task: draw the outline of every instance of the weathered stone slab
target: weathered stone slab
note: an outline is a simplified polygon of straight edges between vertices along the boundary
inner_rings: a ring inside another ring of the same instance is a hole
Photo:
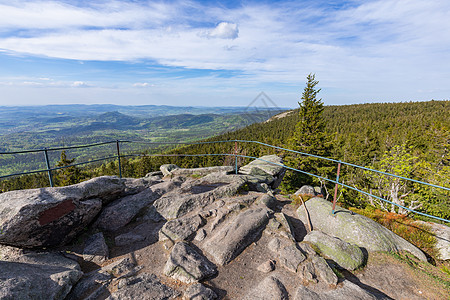
[[[159,214],[160,214],[167,220],[178,218],[190,212],[204,207],[212,203],[217,199],[228,196],[233,196],[237,194],[239,190],[245,183],[244,181],[238,181],[229,184],[221,185],[214,189],[205,192],[192,194],[193,193],[178,194],[172,193],[164,196],[155,201],[154,206]]]
[[[117,197],[125,188],[123,181],[115,177],[102,176],[74,185],[63,187],[47,188],[13,191],[0,194],[0,237],[0,243],[10,245],[29,248],[36,247],[46,247],[57,246],[69,242],[79,232],[92,221],[99,212],[103,204]]]
[[[360,267],[364,264],[364,255],[362,251],[358,246],[345,242],[338,238],[330,236],[317,230],[313,230],[305,236],[304,241],[307,241],[313,244],[320,250],[321,254],[326,256],[334,261],[341,267],[348,270],[354,270]]]
[[[249,292],[246,296],[241,299],[246,300],[288,300],[288,294],[284,286],[280,280],[274,276],[268,276]]]
[[[272,181],[271,179],[270,182],[265,182],[268,184],[274,189],[278,187],[282,180],[284,176],[286,169],[282,166],[283,162],[281,158],[275,155],[266,155],[268,156],[263,156],[255,160],[244,166],[239,169],[239,173],[249,175],[266,176],[268,175],[272,177]]]
[[[195,175],[200,176],[204,176],[213,173],[222,172],[226,173],[234,171],[234,167],[230,166],[212,166],[214,167],[193,168],[177,168],[170,171],[170,174],[178,176],[191,176]]]
[[[139,193],[155,184],[161,183],[162,182],[160,178],[158,177],[145,177],[143,178],[127,178],[123,179],[126,187],[124,191],[125,196],[126,195],[130,195]]]
[[[16,191],[19,193],[9,194],[10,192],[0,194],[0,233],[0,243],[25,248],[58,246],[67,243],[88,225],[101,210],[102,201],[98,199],[81,200],[77,198],[66,197],[66,195],[48,193],[44,188],[40,190],[30,190]]]
[[[287,269],[292,272],[297,272],[297,269],[301,262],[302,262],[306,259],[305,255],[301,252],[295,243],[291,243],[291,244],[282,248],[281,249],[279,253],[279,257],[281,265],[285,267]]]
[[[114,201],[107,206],[103,209],[95,224],[99,229],[107,231],[114,231],[128,224],[138,213],[142,208],[149,205],[155,201],[160,195],[156,193],[151,189],[146,189],[141,192],[134,195],[130,195]]]
[[[83,253],[83,258],[84,260],[93,262],[98,264],[108,259],[109,255],[109,251],[108,246],[107,247],[102,231],[93,235],[87,239],[85,243],[85,247]]]
[[[0,261],[0,299],[64,299],[70,291],[72,287],[81,277],[82,273],[77,263],[58,254],[48,253],[41,254],[28,254],[14,259],[14,261]]]
[[[202,256],[186,243],[182,242],[177,242],[173,247],[167,262],[164,268],[164,274],[177,280],[187,283],[192,283],[200,281],[217,273],[217,269],[215,265]]]
[[[446,225],[442,224],[439,224],[431,222],[416,221],[417,223],[422,224],[423,224],[430,227],[432,233],[434,233],[437,243],[436,241],[435,249],[437,249],[439,253],[439,259],[444,260],[450,260],[450,227]]]
[[[346,209],[336,206],[336,214],[331,214],[332,207],[332,203],[317,197],[309,200],[305,204],[310,215],[310,219],[314,230],[319,230],[331,236],[337,237],[344,241],[358,246],[364,248],[368,251],[408,251],[423,261],[427,261],[426,257],[422,251],[413,245],[384,227],[372,220],[364,216],[352,212]],[[300,219],[305,223],[306,219],[305,212],[303,207],[299,207],[297,211]]]
[[[44,188],[50,190],[54,189],[59,190],[59,192],[67,196],[72,195],[79,194],[80,199],[84,199],[99,198],[103,201],[103,205],[104,205],[117,198],[118,198],[125,189],[126,188],[124,180],[121,179],[115,176],[101,176],[80,183],[68,186],[63,187],[49,188]]]
[[[113,277],[112,275],[106,272],[102,272],[101,270],[95,270],[83,276],[72,289],[66,298],[66,300],[95,299],[102,293],[106,292],[106,288],[111,281]]]
[[[386,299],[390,299],[389,297],[377,296],[374,295],[355,284],[347,280],[343,282],[342,286],[335,289],[320,291],[314,291],[302,285],[299,286],[296,292],[294,300],[326,300],[331,299],[354,300],[365,300]]]
[[[106,299],[111,300],[134,300],[138,299],[143,300],[163,300],[174,299],[181,295],[181,293],[161,283],[158,279],[154,274],[142,273],[137,276],[128,278],[121,279],[118,285],[119,289]]]
[[[228,263],[238,255],[249,245],[254,241],[263,230],[269,219],[269,213],[267,208],[260,208],[256,209],[250,209],[242,212],[237,216],[226,223],[222,228],[218,229],[214,235],[206,239],[203,248],[206,251],[215,259],[216,263],[223,265]]]
[[[199,228],[205,224],[205,220],[199,215],[187,217],[183,217],[176,219],[172,220],[164,224],[159,233],[159,240],[162,241],[169,239],[173,241],[190,241],[194,236],[196,232]]]

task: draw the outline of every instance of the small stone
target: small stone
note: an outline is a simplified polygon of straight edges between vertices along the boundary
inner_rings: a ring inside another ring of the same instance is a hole
[[[336,286],[338,282],[338,278],[336,275],[327,263],[322,257],[318,256],[314,256],[312,259],[312,263],[313,263],[315,269],[315,273],[319,276],[319,278],[329,285]]]
[[[307,261],[301,264],[298,270],[298,273],[303,280],[309,282],[317,283],[318,282],[314,267],[311,261],[312,260],[307,260]]]
[[[85,244],[85,248],[83,254],[83,259],[86,261],[90,261],[96,263],[101,263],[106,260],[109,256],[109,251],[107,246],[102,232],[99,232],[88,238]]]
[[[174,245],[164,269],[164,274],[168,276],[186,283],[194,283],[217,273],[217,269],[216,266],[203,256],[201,255],[185,242],[179,242]]]
[[[204,229],[200,229],[197,233],[194,239],[197,241],[203,241],[205,239],[206,235],[206,231]]]
[[[202,284],[201,283],[197,283],[192,285],[187,288],[184,294],[184,299],[189,300],[208,300],[215,299],[218,297],[216,293],[211,289],[206,287]]]
[[[297,272],[297,269],[300,263],[304,261],[306,258],[303,253],[299,250],[296,244],[291,244],[281,249],[280,253],[279,251],[279,256],[280,262],[285,268],[292,272]]]
[[[275,268],[275,261],[273,260],[269,260],[258,266],[257,270],[264,273],[268,273],[274,270]]]
[[[314,187],[307,185],[305,185],[303,186],[295,192],[296,197],[297,196],[302,195],[315,196],[316,194]]]
[[[101,269],[102,272],[106,272],[115,276],[118,277],[122,276],[131,272],[135,268],[136,264],[128,257],[127,257],[106,266]]]
[[[163,164],[165,165],[161,165],[160,168],[161,171],[163,176],[166,176],[171,175],[171,171],[172,171],[179,168],[177,165],[173,164]]]
[[[274,210],[277,208],[278,202],[276,198],[275,197],[268,194],[264,194],[258,201],[258,203],[260,203],[264,205],[270,209]]]

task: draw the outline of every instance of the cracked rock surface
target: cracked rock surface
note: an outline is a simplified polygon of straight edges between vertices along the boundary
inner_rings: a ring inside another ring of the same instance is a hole
[[[361,252],[358,242],[372,239],[372,233],[363,228],[370,223],[360,216],[357,223],[348,219],[349,225],[339,217],[340,226],[359,226],[358,241],[348,241],[342,233],[330,231],[322,225],[323,221],[332,222],[327,215],[320,215],[325,199],[306,201],[314,231],[308,233],[303,222],[303,208],[296,210],[287,198],[277,194],[276,188],[284,176],[281,158],[271,154],[240,168],[240,173],[235,174],[233,167],[222,167],[184,169],[174,165],[163,165],[160,172],[151,172],[145,178],[121,179],[114,177],[101,177],[68,187],[0,193],[0,299],[256,299],[386,299],[399,297],[398,290],[390,289],[382,271],[371,271],[372,248],[368,248],[369,264],[366,269],[351,273],[356,268],[360,268]],[[396,274],[403,274],[395,282],[409,299],[425,299],[416,287],[399,268]],[[389,239],[389,249],[414,249],[391,233],[381,230]],[[387,263],[384,268],[390,271],[391,264]]]

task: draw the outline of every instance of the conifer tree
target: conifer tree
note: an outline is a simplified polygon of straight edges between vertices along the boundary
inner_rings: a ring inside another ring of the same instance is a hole
[[[73,184],[78,183],[80,179],[80,171],[77,167],[73,166],[69,167],[57,170],[57,175],[56,177],[57,185],[61,186],[65,186]],[[68,159],[65,150],[61,151],[61,156],[60,161],[57,162],[56,167],[62,167],[70,165],[74,163],[75,159]]]
[[[288,145],[289,149],[320,156],[330,156],[330,144],[327,140],[327,136],[325,130],[326,123],[322,115],[324,108],[322,99],[316,98],[321,89],[316,88],[318,82],[315,78],[315,74],[309,74],[307,77],[307,83],[301,98],[299,113],[300,120],[296,125],[293,135],[289,140]],[[286,165],[303,171],[322,176],[325,176],[332,168],[327,161],[312,157],[288,152],[285,158]],[[314,184],[320,182],[317,178],[301,173],[293,171],[288,171],[283,181],[282,188],[284,192],[291,192],[303,185],[308,184]]]

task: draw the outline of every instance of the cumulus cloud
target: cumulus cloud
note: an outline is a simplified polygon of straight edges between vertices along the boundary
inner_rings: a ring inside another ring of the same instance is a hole
[[[242,86],[243,79],[248,79],[247,87],[273,83],[291,87],[304,84],[303,79],[310,71],[316,73],[326,92],[327,88],[342,91],[342,97],[358,88],[359,94],[380,95],[379,86],[384,86],[387,95],[402,88],[397,94],[419,89],[428,91],[441,86],[448,86],[450,53],[450,37],[444,28],[450,27],[450,1],[392,0],[351,1],[352,5],[337,6],[325,5],[323,1],[287,1],[275,4],[252,1],[230,8],[198,1],[134,1],[106,0],[97,5],[95,1],[0,0],[0,56],[14,54],[85,61],[143,62],[152,64],[165,73],[165,84],[159,84],[160,74],[139,77],[149,69],[138,66],[125,75],[136,76],[127,80],[126,87],[138,93],[145,92],[134,88],[152,86],[145,81],[156,82],[155,90],[169,82],[174,82],[190,73],[199,78],[194,85],[200,87],[206,74],[214,74],[205,88],[216,87],[228,76],[233,78],[233,85]],[[82,77],[77,74],[75,78],[64,77],[63,86],[86,87],[86,82],[72,82],[81,78],[90,81],[92,77]],[[93,70],[110,79],[110,69]],[[95,88],[103,84],[96,79]]]
[[[151,84],[147,82],[137,82],[139,83],[135,83],[134,82],[133,87],[144,88],[149,87],[153,87],[154,85],[155,84]]]
[[[221,22],[213,29],[208,32],[207,36],[211,38],[230,39],[234,39],[238,38],[239,30],[237,24],[226,22]]]
[[[92,86],[86,83],[87,82],[80,81],[76,81],[72,83],[71,86],[77,88],[82,88],[88,87]]]

